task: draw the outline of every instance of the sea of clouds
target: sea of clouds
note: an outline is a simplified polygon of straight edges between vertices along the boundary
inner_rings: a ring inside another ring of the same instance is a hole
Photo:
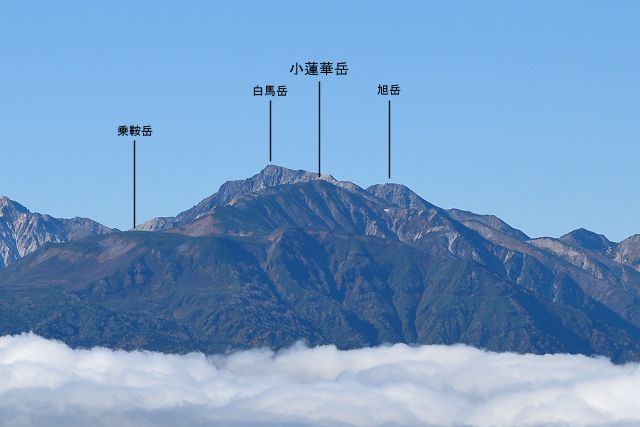
[[[47,340],[32,334],[0,337],[0,426],[208,426],[212,425],[235,426],[416,426],[420,425],[449,426],[605,425],[640,426],[640,372],[638,364],[614,365],[606,359],[571,355],[524,355],[488,352],[465,346],[418,346],[397,345],[346,351],[341,351],[332,346],[309,348],[299,345],[283,351],[251,350],[224,356],[206,356],[202,354],[174,355],[139,351],[129,352],[104,349],[74,350],[59,341]]]

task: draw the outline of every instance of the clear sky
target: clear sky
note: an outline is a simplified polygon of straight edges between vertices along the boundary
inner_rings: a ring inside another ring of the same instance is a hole
[[[640,231],[640,168],[640,1],[598,1],[320,2],[2,1],[0,9],[0,192],[37,211],[63,217],[85,216],[124,230],[131,227],[131,140],[116,135],[118,124],[152,124],[154,136],[138,140],[138,219],[177,214],[213,192],[226,180],[252,176],[268,163],[267,98],[253,98],[251,88],[257,84],[287,84],[289,96],[273,99],[273,163],[292,168],[316,170],[316,102],[317,78],[290,74],[291,64],[309,61],[348,61],[349,75],[323,77],[323,172],[365,186],[386,181],[386,99],[376,95],[378,83],[400,83],[402,94],[393,98],[393,181],[409,186],[433,204],[495,214],[533,236],[558,236],[578,227],[589,228],[617,241]]]

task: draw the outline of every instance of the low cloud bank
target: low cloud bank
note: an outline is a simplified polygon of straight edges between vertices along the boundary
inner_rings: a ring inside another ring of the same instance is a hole
[[[244,351],[227,356],[171,355],[158,353],[113,351],[107,349],[73,350],[61,343],[29,334],[0,337],[0,426],[38,425],[51,426],[88,425],[95,426],[245,426],[254,425],[315,426],[365,426],[470,425],[474,426],[513,425],[640,425],[640,371],[637,364],[615,366],[606,359],[569,355],[537,356],[487,352],[464,346],[428,346],[412,347],[401,345],[346,351],[328,345],[311,349],[300,346],[276,353],[266,350]]]

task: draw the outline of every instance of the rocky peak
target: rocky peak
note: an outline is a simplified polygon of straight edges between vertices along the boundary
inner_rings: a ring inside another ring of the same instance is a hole
[[[614,246],[614,243],[608,240],[604,235],[593,232],[583,228],[579,228],[564,235],[559,239],[563,242],[573,246],[597,252],[605,252]]]
[[[5,196],[0,196],[0,216],[2,216],[6,213],[13,215],[18,215],[24,213],[30,213],[28,209],[22,205],[16,202]]]
[[[323,175],[303,170],[295,170],[275,165],[268,165],[257,174],[247,179],[231,181],[225,182],[215,194],[201,202],[206,204],[210,201],[214,200],[219,204],[226,204],[236,197],[253,192],[258,192],[264,189],[281,185],[313,181],[311,180],[321,179],[335,184],[338,181],[333,177],[329,175]]]
[[[299,169],[295,170],[280,166],[271,164],[263,168],[260,172],[248,180],[262,182],[269,186],[274,186],[302,182],[306,182],[317,179],[325,180],[333,183],[338,181],[333,176],[329,175],[319,175],[315,172],[311,172]]]
[[[636,270],[640,271],[640,235],[636,234],[622,241],[615,247],[614,258],[617,261],[633,266]]]
[[[57,219],[45,214],[32,213],[27,208],[3,195],[0,199],[0,269],[20,258],[36,250],[48,242],[58,243],[80,239],[93,235],[110,233],[112,230],[92,220],[83,218],[65,219]]]

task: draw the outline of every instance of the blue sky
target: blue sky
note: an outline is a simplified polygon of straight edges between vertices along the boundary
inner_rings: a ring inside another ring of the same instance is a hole
[[[364,186],[386,181],[386,99],[376,96],[378,83],[400,83],[403,94],[393,99],[394,145],[392,181],[406,184],[435,205],[495,214],[533,236],[557,236],[581,226],[618,240],[640,231],[639,169],[640,111],[640,3],[583,1],[543,2],[243,2],[59,2],[35,1],[0,3],[0,192],[35,210],[59,216],[85,216],[124,230],[131,226],[131,141],[116,136],[118,123],[152,124],[155,134],[138,144],[138,219],[177,214],[217,190],[222,181],[251,176],[268,163],[267,101],[250,96],[254,84],[287,84],[290,96],[274,99],[274,163],[293,168],[316,169],[316,79],[288,73],[292,63],[311,61],[348,61],[349,76],[323,78],[323,171]]]

